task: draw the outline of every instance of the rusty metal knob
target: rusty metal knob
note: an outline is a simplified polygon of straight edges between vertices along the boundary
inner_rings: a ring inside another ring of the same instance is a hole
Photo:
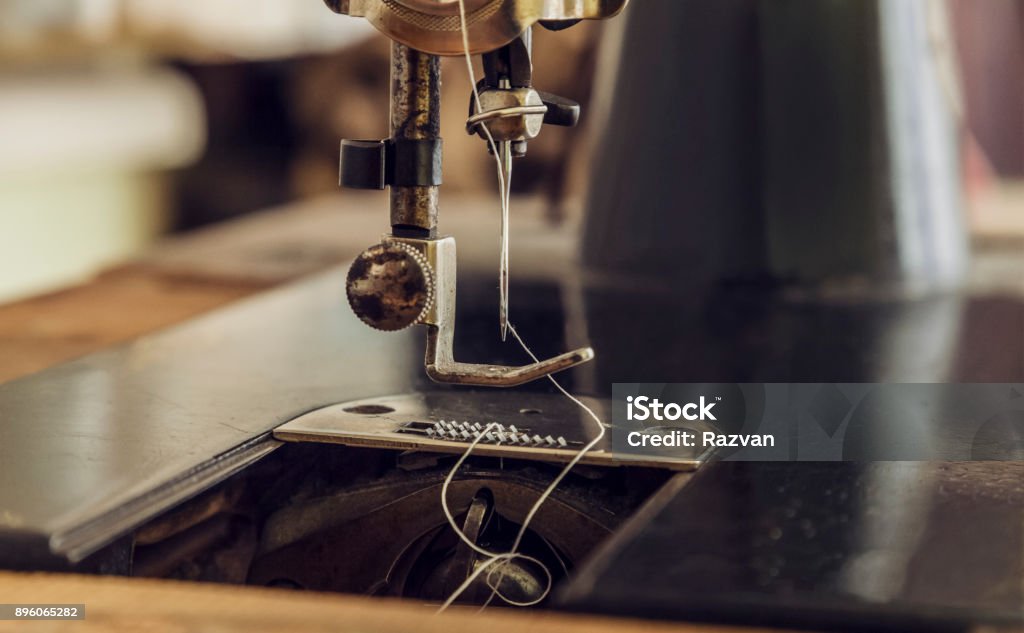
[[[435,281],[433,270],[423,255],[413,247],[397,242],[389,242],[371,247],[356,258],[348,272],[346,288],[349,302],[355,314],[365,323],[373,328],[385,331],[398,331],[419,323],[433,306]]]

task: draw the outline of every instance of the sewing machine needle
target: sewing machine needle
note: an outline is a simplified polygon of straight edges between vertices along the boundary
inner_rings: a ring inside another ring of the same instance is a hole
[[[512,161],[511,143],[506,141],[498,142],[498,149],[502,163],[504,175],[504,190],[502,193],[501,248],[500,279],[500,296],[499,319],[501,340],[504,342],[507,338],[509,305],[509,213],[511,189]]]

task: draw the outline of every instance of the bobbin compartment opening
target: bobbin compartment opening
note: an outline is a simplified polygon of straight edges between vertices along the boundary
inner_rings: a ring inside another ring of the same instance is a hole
[[[281,443],[273,453],[204,493],[137,529],[131,538],[133,575],[402,598],[438,605],[462,586],[457,605],[553,605],[560,587],[661,485],[695,467],[697,460],[663,464],[611,460],[610,448],[600,442],[554,490],[518,537],[535,504],[563,468],[600,429],[570,401],[559,394],[441,390],[411,393],[336,404],[303,415],[277,428],[269,441]],[[462,587],[488,560],[481,552],[509,552],[518,541],[519,556],[498,562]],[[446,501],[453,517],[450,523],[440,502],[446,477],[471,446],[472,452],[448,483]],[[604,419],[610,419],[607,401],[583,398]]]
[[[403,598],[438,605],[476,569],[483,558],[464,545],[447,523],[440,505],[441,484],[458,456],[431,452],[295,442],[286,444],[267,458],[194,499],[139,528],[133,535],[133,575]],[[498,573],[481,575],[457,603],[471,605],[528,602],[541,596],[550,572],[554,589],[537,606],[550,607],[560,585],[652,494],[673,475],[670,471],[655,468],[581,466],[559,485],[526,532],[519,549],[527,557],[504,564]],[[447,499],[458,527],[482,547],[498,552],[510,548],[528,511],[562,466],[557,463],[472,455],[451,482]]]

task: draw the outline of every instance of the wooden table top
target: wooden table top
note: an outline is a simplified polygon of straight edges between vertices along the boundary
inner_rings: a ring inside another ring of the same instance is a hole
[[[85,604],[85,620],[51,621],[0,621],[0,631],[73,631],[77,633],[114,633],[121,632],[178,633],[191,630],[207,633],[269,633],[300,631],[307,633],[405,633],[458,632],[519,633],[558,631],[568,633],[627,633],[640,630],[651,633],[730,632],[739,628],[675,625],[551,613],[498,610],[486,612],[453,609],[439,615],[431,608],[409,602],[287,590],[144,579],[57,574],[0,572],[0,595],[4,604]]]

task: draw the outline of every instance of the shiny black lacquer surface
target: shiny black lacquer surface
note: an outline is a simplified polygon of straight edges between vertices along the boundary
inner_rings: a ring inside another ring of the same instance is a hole
[[[395,335],[371,331],[352,316],[343,299],[343,268],[239,304],[158,335],[0,386],[0,566],[27,568],[61,567],[120,537],[138,523],[166,509],[175,485],[202,471],[217,479],[219,458],[259,441],[268,431],[306,411],[340,401],[436,387],[422,376],[423,332],[416,328]],[[717,464],[705,467],[688,487],[663,491],[655,509],[637,518],[585,572],[567,594],[572,608],[632,615],[729,620],[774,608],[787,622],[821,610],[847,613],[860,625],[881,621],[879,613],[934,614],[950,609],[984,619],[1020,609],[1022,501],[1014,463],[984,473],[926,464]],[[588,343],[598,352],[596,362],[559,376],[564,385],[583,393],[609,396],[612,382],[839,382],[1024,381],[1024,304],[1013,298],[950,295],[904,302],[891,300],[797,301],[772,286],[754,283],[706,289],[660,288],[639,281],[573,279],[513,284],[512,319],[539,357]],[[455,355],[469,362],[521,363],[528,359],[514,342],[498,342],[496,281],[464,274],[460,279]],[[552,391],[548,381],[537,381],[523,391]]]
[[[27,568],[58,567],[87,553],[163,507],[197,470],[218,467],[214,459],[254,440],[278,425],[310,409],[341,400],[407,390],[419,378],[409,358],[418,341],[412,332],[389,336],[371,334],[348,310],[343,297],[344,270],[334,272],[249,300],[156,335],[0,386],[0,565]]]
[[[1021,616],[1024,543],[1024,469],[1020,463],[754,463],[718,462],[703,468],[686,487],[663,494],[638,519],[642,525],[624,529],[564,593],[563,604],[572,609],[655,617],[843,630],[955,630],[976,622],[1018,622]]]
[[[847,630],[959,629],[977,622],[1019,622],[1024,611],[1024,467],[1023,463],[714,463],[704,466],[685,487],[667,487],[586,566],[562,595],[567,609],[632,616]],[[823,382],[1015,382],[1024,379],[1024,304],[1015,298],[948,295],[905,301],[871,299],[827,301],[789,300],[783,290],[745,283],[704,291],[647,292],[639,288],[591,287],[585,291],[586,327],[599,358],[584,384],[605,391],[614,382]],[[1015,421],[1004,440],[1019,446],[1024,433],[1024,421]]]

